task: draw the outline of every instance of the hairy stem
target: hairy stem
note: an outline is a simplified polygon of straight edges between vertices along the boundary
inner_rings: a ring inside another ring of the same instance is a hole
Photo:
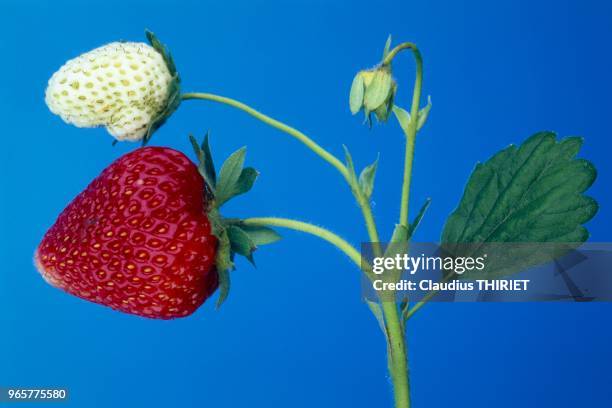
[[[400,321],[401,317],[395,301],[383,301],[382,304],[388,336],[389,354],[388,358],[390,375],[394,386],[395,404],[396,408],[410,408],[410,384],[409,379],[406,334]],[[407,228],[409,227],[409,205],[411,180],[415,147],[416,134],[418,129],[418,115],[420,102],[422,83],[423,67],[421,55],[415,44],[406,42],[398,45],[391,50],[383,61],[383,66],[391,63],[397,54],[403,50],[412,50],[416,64],[416,74],[411,107],[411,119],[405,134],[406,142],[402,188],[400,209],[399,224]]]
[[[388,350],[388,367],[393,385],[395,404],[395,408],[410,408],[410,393],[407,352],[405,337],[404,331],[400,322],[401,317],[398,311],[396,302],[390,301],[383,301],[382,306],[387,334]]]
[[[268,116],[241,102],[230,98],[209,93],[184,93],[181,97],[182,100],[188,100],[193,99],[206,100],[228,105],[243,111],[263,122],[294,137],[305,145],[311,150],[338,170],[346,180],[348,179],[349,173],[345,165],[338,159],[303,133],[294,128]]]
[[[290,219],[274,217],[258,217],[254,218],[248,218],[241,221],[244,225],[263,226],[273,226],[286,228],[306,233],[320,238],[330,243],[347,255],[360,269],[361,267],[361,254],[351,244],[336,234],[324,228],[308,223]]]
[[[412,50],[416,64],[416,75],[410,112],[411,118],[406,133],[406,142],[404,166],[403,181],[401,199],[399,223],[407,228],[409,224],[408,218],[409,212],[410,188],[415,147],[416,134],[418,129],[418,117],[420,102],[422,85],[423,65],[421,54],[415,44],[406,42],[398,45],[391,50],[383,62],[383,64],[390,64],[394,57],[402,50]]]

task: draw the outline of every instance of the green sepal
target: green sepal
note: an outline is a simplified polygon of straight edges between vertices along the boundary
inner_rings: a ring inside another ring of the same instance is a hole
[[[417,130],[419,130],[423,127],[427,120],[430,111],[432,106],[431,97],[432,96],[428,96],[428,102],[426,106],[424,108],[420,109],[418,113]]]
[[[204,160],[203,153],[201,150],[200,145],[192,134],[189,135],[189,140],[192,146],[192,148],[198,160],[198,165],[203,163]],[[204,173],[203,175],[201,170],[200,173],[204,178]],[[200,168],[197,169],[200,170]]]
[[[242,171],[246,155],[246,147],[242,147],[230,155],[223,164],[219,172],[218,189],[221,190],[233,185],[238,179]]]
[[[250,167],[243,168],[246,154],[246,147],[243,147],[229,156],[222,166],[219,175],[216,192],[217,192],[216,199],[219,207],[234,197],[248,192],[252,187],[259,174],[256,170]]]
[[[217,303],[217,309],[225,301],[229,293],[230,281],[230,272],[235,269],[234,259],[236,254],[243,256],[255,267],[254,255],[253,255],[259,246],[275,242],[281,238],[279,234],[271,228],[260,226],[251,226],[243,224],[241,220],[237,219],[225,219],[220,216],[217,209],[214,209],[207,214],[213,225],[213,234],[218,238],[218,246],[216,260],[216,266],[219,277],[219,289],[220,293]]]
[[[167,46],[162,43],[152,31],[145,29],[145,34],[148,41],[151,46],[162,56],[171,76],[178,75],[174,61],[172,56]]]
[[[209,144],[209,132],[207,132],[201,145],[200,145],[192,134],[189,138],[195,154],[198,159],[198,171],[207,182],[213,190],[216,188],[216,173],[212,156]]]
[[[408,242],[414,233],[414,232],[419,225],[423,217],[431,202],[429,197],[422,206],[419,212],[413,221],[408,227],[400,224],[396,224],[395,228],[392,235],[390,243],[393,244],[403,244]],[[392,251],[397,252],[399,248],[396,248]],[[389,247],[387,253],[391,250]],[[390,245],[391,247],[395,245]],[[400,249],[404,247],[400,247]]]
[[[232,255],[237,254],[245,257],[251,264],[255,265],[253,254],[257,250],[259,246],[269,244],[280,240],[281,236],[274,230],[268,227],[260,226],[253,226],[244,224],[241,219],[226,219],[222,221],[226,226],[231,246]]]
[[[205,162],[204,165],[204,170],[206,174],[207,174],[209,178],[213,188],[216,188],[217,177],[209,143],[209,132],[207,132],[201,146],[201,149],[204,155]]]
[[[195,154],[197,158],[198,162],[197,168],[199,173],[204,179],[204,195],[208,210],[214,206],[215,194],[215,174],[214,165],[208,143],[209,135],[207,131],[201,147],[197,142],[197,141],[193,135],[189,135],[189,139],[193,148]]]
[[[253,243],[257,246],[265,245],[273,243],[281,239],[281,235],[277,233],[274,229],[268,227],[262,226],[253,226],[249,225],[241,224],[240,227],[250,238]]]
[[[181,102],[180,89],[180,84],[177,76],[174,76],[169,84],[168,96],[167,96],[165,108],[148,124],[147,131],[142,140],[142,146],[146,146],[155,131],[157,131],[178,108]]]
[[[151,138],[154,132],[160,128],[177,109],[181,102],[180,77],[176,69],[176,66],[171,54],[166,46],[160,42],[153,32],[145,30],[146,37],[151,46],[160,53],[165,63],[172,78],[168,86],[168,92],[166,96],[166,104],[163,110],[154,118],[149,122],[146,133],[142,140],[142,145],[145,146]]]
[[[396,117],[405,135],[408,133],[409,126],[412,119],[410,113],[404,109],[396,105],[393,105],[392,110]],[[431,98],[432,97],[428,96],[428,101],[427,105],[419,110],[417,117],[417,131],[423,127],[426,122],[430,112],[432,105]]]
[[[395,95],[397,91],[397,84],[393,81],[391,88],[389,96],[385,103],[377,108],[374,113],[378,121],[382,123],[386,122],[391,114],[394,105]]]
[[[251,190],[259,174],[257,170],[251,167],[247,167],[242,170],[240,175],[234,186],[233,194],[232,197],[243,194]]]
[[[409,234],[409,229],[405,226],[400,224],[396,224],[396,225],[393,232],[392,237],[390,242],[404,242],[408,240],[410,235]]]
[[[236,225],[231,225],[227,227],[227,231],[231,246],[231,251],[235,253],[243,256],[249,260],[254,265],[253,252],[258,248],[248,234],[240,227]]]
[[[427,198],[425,202],[422,206],[412,223],[410,223],[408,230],[408,239],[410,239],[413,235],[416,229],[419,225],[426,211],[430,205],[431,203],[431,198]]]
[[[365,196],[369,199],[372,194],[374,186],[375,177],[379,160],[379,154],[376,160],[371,164],[365,167],[360,174],[359,179],[359,184]]]
[[[227,298],[229,293],[230,283],[230,272],[236,269],[234,261],[236,255],[244,256],[254,267],[255,265],[253,254],[258,246],[274,242],[281,238],[274,230],[266,227],[250,226],[244,225],[240,219],[225,219],[221,217],[217,209],[213,209],[207,214],[212,225],[213,234],[217,237],[218,243],[216,258],[216,267],[219,278],[219,289],[220,293],[217,302],[217,309]]]
[[[364,119],[363,123],[367,125],[370,130],[372,127],[372,121],[371,112],[364,108]]]
[[[213,161],[209,146],[209,135],[207,131],[202,145],[198,144],[194,136],[190,134],[189,139],[192,145],[195,154],[198,160],[198,171],[205,181],[209,190],[212,194],[211,198],[214,197],[216,188],[216,175]]]
[[[230,272],[235,269],[234,259],[237,254],[243,256],[255,266],[253,254],[259,245],[269,244],[280,239],[280,235],[270,228],[261,226],[247,226],[240,219],[224,218],[220,213],[220,207],[231,198],[237,195],[245,193],[251,189],[259,173],[252,167],[243,168],[246,155],[246,147],[241,148],[229,156],[222,166],[217,177],[209,143],[209,134],[207,133],[201,146],[191,134],[189,138],[195,154],[199,162],[198,171],[205,181],[205,190],[214,190],[215,194],[210,196],[210,202],[206,209],[212,232],[217,239],[216,267],[219,279],[219,297],[217,301],[217,309],[225,301],[229,294],[230,282]]]
[[[408,228],[402,224],[397,224],[393,232],[391,240],[386,246],[384,253],[384,258],[393,258],[399,254],[404,254],[408,253],[409,245],[409,235]],[[394,282],[399,280],[401,273],[401,269],[390,269],[386,278]]]
[[[392,257],[399,253],[405,252],[407,249],[407,245],[409,238],[409,231],[407,227],[400,224],[396,224],[390,241],[385,250],[384,257]]]
[[[400,126],[404,133],[405,134],[407,134],[409,127],[411,119],[410,113],[404,109],[396,105],[394,105],[392,109],[392,110],[396,117]]]
[[[393,83],[392,76],[389,67],[380,67],[376,69],[371,82],[365,89],[363,104],[365,108],[368,112],[372,112],[385,103],[389,97]]]
[[[363,77],[361,71],[356,74],[356,75],[352,83],[350,91],[349,100],[349,105],[351,113],[354,115],[360,111],[363,105],[363,101],[365,88]]]
[[[391,48],[392,38],[391,34],[390,34],[387,39],[385,44],[382,56],[382,60],[384,60],[387,56],[388,55]]]
[[[229,270],[225,269],[226,270],[221,270],[217,269],[218,279],[218,284],[219,296],[216,303],[216,309],[220,308],[227,298],[229,294],[231,283]]]
[[[350,152],[347,146],[343,144],[343,149],[345,153],[345,161],[351,177],[355,177],[355,169],[354,164],[351,153]]]
[[[357,178],[353,159],[351,154],[347,146],[343,144],[343,148],[345,153],[345,160],[349,176],[353,182],[351,188],[358,188],[365,196],[368,200],[370,198],[373,190],[375,175],[378,163],[378,156],[375,162],[365,167],[360,174],[359,178]]]
[[[229,272],[234,269],[234,264],[232,258],[231,245],[227,231],[225,229],[221,229],[221,231],[216,234],[218,241],[218,245],[216,257],[216,267],[218,275],[219,285],[219,296],[217,300],[216,306],[217,310],[224,302],[228,296],[230,288],[230,279]]]

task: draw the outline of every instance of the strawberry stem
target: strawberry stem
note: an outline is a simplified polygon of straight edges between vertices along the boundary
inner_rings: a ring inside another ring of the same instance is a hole
[[[346,178],[348,177],[348,170],[344,164],[332,154],[319,145],[306,135],[298,130],[266,115],[243,103],[234,99],[209,93],[184,93],[181,97],[182,100],[191,100],[195,99],[213,101],[219,103],[228,105],[243,111],[265,123],[296,138],[319,156],[329,163],[334,167]]]
[[[324,228],[305,222],[285,218],[271,217],[259,217],[255,218],[249,218],[241,220],[242,224],[254,226],[273,226],[286,228],[306,233],[320,238],[330,243],[347,255],[360,269],[361,267],[361,257],[360,252],[355,249],[355,247],[336,234]]]

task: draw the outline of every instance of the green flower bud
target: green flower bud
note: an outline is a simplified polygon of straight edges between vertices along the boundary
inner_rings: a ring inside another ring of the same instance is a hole
[[[380,65],[372,69],[358,72],[353,81],[350,92],[349,103],[352,114],[355,114],[363,109],[369,122],[371,113],[374,113],[379,122],[385,122],[388,118],[392,110],[393,102],[397,89],[397,84],[392,75],[391,67],[388,65]]]

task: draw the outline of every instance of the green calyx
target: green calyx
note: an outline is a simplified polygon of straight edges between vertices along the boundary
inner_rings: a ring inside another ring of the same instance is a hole
[[[355,77],[352,84],[349,97],[349,104],[351,112],[354,115],[363,109],[366,121],[371,127],[372,122],[371,118],[372,112],[379,122],[386,122],[391,114],[395,97],[397,90],[397,83],[393,77],[391,64],[386,64],[382,62],[373,68],[358,72]],[[389,36],[385,45],[382,61],[387,57],[391,44],[391,37]]]
[[[391,113],[396,92],[397,92],[397,85],[392,76],[392,71],[390,65],[378,65],[375,68],[358,72],[353,81],[351,88],[349,99],[349,103],[352,114],[355,114],[362,110],[364,111],[367,123],[371,125],[371,117],[373,113],[379,122],[386,122]]]
[[[148,124],[146,136],[142,139],[142,146],[146,145],[156,130],[160,128],[179,106],[181,101],[180,84],[180,77],[177,71],[172,55],[166,46],[160,42],[153,32],[145,30],[146,37],[150,45],[163,57],[172,79],[168,86],[168,90],[165,108]]]
[[[372,113],[379,122],[386,122],[393,111],[404,133],[408,135],[412,120],[410,112],[396,105],[397,83],[393,77],[392,60],[397,53],[396,49],[405,49],[402,44],[391,50],[391,36],[389,36],[385,44],[381,61],[374,68],[358,72],[353,80],[349,97],[350,112],[354,115],[363,110],[365,114],[365,122],[372,127]],[[420,130],[427,120],[431,107],[431,99],[429,96],[427,105],[415,112],[416,120],[416,131]]]
[[[241,219],[223,217],[220,212],[221,207],[230,200],[251,190],[259,174],[253,167],[244,167],[246,155],[246,147],[242,147],[228,157],[221,167],[218,176],[216,172],[209,143],[209,137],[207,133],[203,141],[200,145],[194,137],[190,135],[190,140],[198,161],[198,171],[203,177],[205,186],[204,193],[207,206],[205,210],[212,225],[212,231],[218,240],[218,245],[216,257],[216,266],[218,274],[220,295],[217,301],[217,307],[221,306],[228,296],[230,287],[230,272],[235,269],[235,261],[236,254],[245,257],[251,264],[255,265],[253,254],[260,246],[278,241],[281,237],[277,232],[269,227],[245,225]]]

